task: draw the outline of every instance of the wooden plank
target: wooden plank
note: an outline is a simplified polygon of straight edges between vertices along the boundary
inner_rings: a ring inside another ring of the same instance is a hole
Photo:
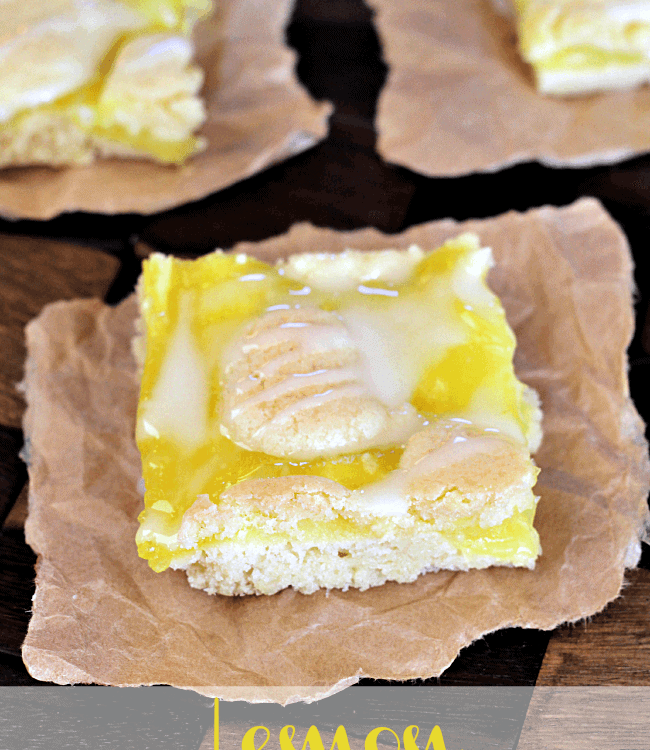
[[[650,690],[642,687],[617,687],[587,686],[568,689],[560,687],[536,687],[533,693],[516,750],[604,750],[648,750],[650,734]]]
[[[100,251],[46,239],[0,235],[0,350],[3,356],[0,372],[0,425],[16,428],[20,427],[24,403],[14,386],[22,379],[25,354],[24,325],[38,314],[44,305],[55,300],[81,297],[104,296],[119,266],[117,259]]]
[[[0,687],[9,686],[13,687],[26,686],[45,686],[49,684],[34,679],[27,672],[20,656],[11,656],[3,653],[0,662]]]
[[[23,444],[23,438],[22,431],[14,428],[5,428],[0,426],[0,529],[27,480],[27,474],[25,466],[18,454]]]
[[[25,542],[22,530],[5,528],[0,535],[0,589],[1,595],[0,618],[0,653],[16,656],[20,656],[20,649],[26,633],[31,610],[31,602],[34,591],[34,567],[37,557]]]
[[[6,518],[4,524],[4,528],[9,529],[23,529],[26,520],[28,511],[28,505],[27,501],[28,495],[28,484],[25,483],[18,497],[12,505],[11,509]]]
[[[536,686],[618,685],[637,686],[650,685],[650,570],[635,569],[626,576],[629,582],[618,599],[612,603],[602,612],[586,622],[562,627],[552,634],[537,680]]]

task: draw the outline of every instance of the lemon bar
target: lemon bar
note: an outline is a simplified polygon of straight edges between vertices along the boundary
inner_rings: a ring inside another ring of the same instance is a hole
[[[541,413],[536,393],[517,379],[512,368],[515,339],[498,300],[485,284],[492,253],[473,235],[463,235],[428,253],[418,249],[295,255],[273,266],[245,255],[216,252],[190,262],[154,253],[145,263],[139,284],[140,332],[133,347],[142,368],[136,435],[141,455],[146,500],[137,535],[138,552],[155,570],[184,569],[193,587],[224,595],[272,594],[289,586],[308,595],[321,588],[364,589],[391,581],[410,582],[424,572],[442,569],[464,570],[499,565],[533,568],[541,547],[533,523],[537,499],[533,492],[538,470],[530,457],[541,441]]]
[[[646,0],[506,0],[514,5],[521,56],[533,66],[538,91],[546,94],[573,95],[636,86],[650,81],[650,3]]]
[[[210,0],[37,0],[1,0],[0,11],[0,166],[89,164],[97,156],[145,158],[164,163],[181,163],[205,145],[194,133],[205,121],[204,107],[198,93],[203,81],[202,71],[191,62],[194,52],[190,34],[195,23],[210,10]]]

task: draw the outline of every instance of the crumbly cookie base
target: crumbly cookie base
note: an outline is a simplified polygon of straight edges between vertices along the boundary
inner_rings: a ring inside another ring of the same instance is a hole
[[[21,118],[19,125],[12,123],[0,128],[0,168],[28,166],[48,166],[52,167],[81,166],[93,163],[96,158],[120,158],[143,159],[158,161],[154,155],[135,148],[87,133],[70,117],[63,113],[35,111]],[[205,142],[199,139],[196,151],[205,150]]]
[[[87,133],[65,114],[35,112],[21,118],[20,125],[10,124],[0,129],[0,167],[37,165],[57,167],[71,165],[86,165],[92,163],[99,153],[105,156],[125,156],[138,157],[137,153],[119,144],[112,144],[98,141]]]
[[[489,555],[464,554],[436,531],[414,537],[410,535],[398,535],[386,540],[364,539],[342,546],[337,543],[296,543],[288,538],[273,545],[246,545],[227,541],[202,551],[199,559],[187,566],[186,573],[191,586],[209,593],[232,596],[252,594],[270,595],[288,587],[307,595],[321,589],[340,589],[357,588],[363,590],[389,582],[410,583],[424,573],[443,569],[459,571],[499,566],[534,568],[536,556],[522,554],[514,555],[507,561]]]
[[[619,65],[613,64],[592,69],[576,70],[547,70],[543,68],[536,68],[535,73],[537,87],[541,94],[568,96],[585,95],[605,91],[633,88],[650,82],[650,62],[637,65]]]

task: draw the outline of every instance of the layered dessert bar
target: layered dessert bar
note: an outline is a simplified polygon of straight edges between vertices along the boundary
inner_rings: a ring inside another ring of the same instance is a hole
[[[202,71],[192,63],[194,51],[190,34],[196,22],[210,11],[210,0],[41,0],[37,2],[1,0],[0,13],[0,166],[89,164],[96,156],[142,157],[164,163],[180,163],[205,146],[195,133],[205,120],[204,107],[198,93],[203,81]]]
[[[142,370],[136,434],[141,456],[146,499],[137,536],[138,552],[155,570],[184,569],[192,586],[220,595],[272,594],[288,586],[307,594],[320,588],[363,589],[390,581],[409,582],[428,570],[463,570],[499,565],[533,568],[541,547],[533,523],[537,499],[533,492],[538,470],[530,457],[541,441],[541,414],[536,393],[517,379],[513,369],[515,339],[498,300],[485,284],[492,253],[473,235],[462,235],[430,253],[418,249],[295,255],[273,266],[245,255],[217,252],[189,262],[154,253],[145,263],[139,287],[141,333],[133,342]]]
[[[650,81],[650,3],[646,0],[497,0],[499,5],[510,4],[515,14],[521,55],[533,68],[537,86],[540,92],[548,94],[569,95],[632,87]]]

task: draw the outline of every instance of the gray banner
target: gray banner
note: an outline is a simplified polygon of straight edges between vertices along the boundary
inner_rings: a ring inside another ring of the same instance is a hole
[[[648,750],[650,746],[650,687],[588,687],[556,688],[490,687],[354,687],[312,704],[277,705],[219,701],[215,710],[214,701],[189,691],[170,688],[48,687],[0,687],[0,750],[186,750],[451,750]]]
[[[0,750],[196,750],[213,724],[213,701],[195,693],[166,687],[128,688],[87,686],[81,687],[38,686],[34,687],[0,687]]]

